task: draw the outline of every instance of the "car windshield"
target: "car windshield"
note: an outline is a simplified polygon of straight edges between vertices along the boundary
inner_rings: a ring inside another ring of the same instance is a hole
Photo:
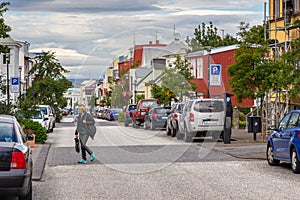
[[[43,113],[39,112],[31,117],[33,118],[31,119],[42,119],[42,114]]]
[[[224,105],[222,101],[197,101],[194,106],[194,110],[198,112],[220,112],[224,111]]]
[[[171,110],[169,109],[161,108],[157,108],[156,110],[155,108],[155,113],[160,114],[165,114],[169,111]]]
[[[143,101],[142,103],[142,107],[151,107],[158,106],[158,104],[157,100],[153,100],[149,101]]]
[[[16,142],[14,131],[13,124],[9,123],[0,122],[0,142]]]
[[[39,108],[42,110],[45,115],[47,115],[47,109],[48,108],[44,107]]]

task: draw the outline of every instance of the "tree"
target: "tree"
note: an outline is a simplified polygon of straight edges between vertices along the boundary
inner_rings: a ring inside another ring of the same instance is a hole
[[[64,73],[70,72],[69,71],[62,67],[58,60],[55,56],[55,53],[53,52],[47,51],[49,52],[42,52],[42,55],[39,55],[35,57],[35,62],[36,62],[32,68],[29,72],[29,75],[35,75],[35,79],[37,80],[47,78],[45,77],[50,77],[54,79],[64,78],[63,72]]]
[[[192,48],[192,51],[197,51],[202,50],[208,47],[212,48],[214,47],[225,46],[233,44],[237,44],[238,42],[236,38],[228,34],[226,34],[223,39],[218,35],[218,31],[217,27],[214,26],[212,22],[209,22],[209,26],[204,23],[195,28],[194,34],[194,38],[190,39],[188,36],[186,41],[188,45]]]
[[[5,19],[3,18],[3,14],[8,11],[8,10],[7,6],[11,4],[8,2],[4,2],[0,4],[0,38],[8,38],[9,36],[9,34],[7,34],[11,31],[11,27],[6,24],[5,23]],[[0,44],[0,53],[9,53],[9,48],[6,46]]]
[[[175,66],[174,69],[166,69],[163,76],[161,80],[162,86],[154,85],[152,88],[151,93],[153,97],[160,99],[161,102],[166,105],[169,105],[172,99],[176,100],[177,102],[178,98],[179,97],[181,101],[183,100],[182,96],[190,96],[190,92],[195,90],[196,88],[196,84],[189,82],[194,78],[190,71],[190,64],[185,58],[184,60],[180,55],[176,56],[176,60],[174,63]]]

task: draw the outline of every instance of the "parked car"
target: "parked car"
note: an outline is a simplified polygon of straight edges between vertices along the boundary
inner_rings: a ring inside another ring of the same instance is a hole
[[[40,123],[46,130],[47,128],[47,122],[48,118],[46,118],[43,112],[44,111],[38,111],[37,113],[30,117],[32,118],[29,118],[33,121]]]
[[[167,121],[166,131],[167,135],[172,135],[170,136],[174,137],[176,136],[178,131],[179,131],[178,121],[182,112],[184,105],[184,103],[175,103],[172,107],[169,113]]]
[[[61,112],[62,116],[67,116],[71,113],[69,113],[69,109],[65,108],[64,109],[63,108]]]
[[[107,116],[107,120],[112,121],[117,121],[118,119],[119,113],[122,112],[122,109],[114,108],[115,109],[110,109]]]
[[[137,106],[136,104],[130,104],[126,107],[124,115],[124,126],[127,127],[132,123],[132,113],[136,110]]]
[[[139,101],[137,105],[137,109],[136,110],[132,112],[132,124],[133,128],[137,128],[135,127],[140,126],[144,123],[145,117],[148,113],[151,108],[154,107],[158,106],[160,105],[160,101],[157,99],[143,99]]]
[[[157,128],[166,128],[167,121],[168,115],[171,109],[171,107],[154,107],[152,108],[151,108],[148,114],[145,118],[144,127],[145,130],[149,128],[152,130],[156,129]]]
[[[45,117],[45,118],[49,119],[47,121],[47,132],[53,132],[53,131],[55,124],[55,113],[53,113],[51,106],[47,105],[38,105],[38,108],[44,113]]]
[[[180,124],[182,132],[178,132],[177,134],[184,134],[179,136],[183,138],[187,143],[193,141],[193,137],[197,137],[201,136],[205,137],[208,136],[212,136],[214,141],[223,136],[224,128],[225,111],[224,110],[224,99],[198,99],[196,100],[191,100],[186,103],[183,109]]]
[[[99,118],[101,118],[102,114],[103,113],[105,109],[103,108],[99,108],[97,112],[97,113],[96,117]]]
[[[267,150],[266,152],[267,156],[267,160],[269,164],[274,166],[279,165],[281,161],[283,161],[291,163],[293,173],[300,173],[300,116],[300,110],[294,110],[285,115],[279,124],[278,129],[275,129],[273,133],[269,136],[267,146]]]
[[[32,174],[33,164],[31,156],[31,150],[26,140],[33,139],[29,134],[27,139],[21,127],[14,116],[0,115],[0,176],[0,196],[17,196],[21,199],[27,200],[32,199]]]

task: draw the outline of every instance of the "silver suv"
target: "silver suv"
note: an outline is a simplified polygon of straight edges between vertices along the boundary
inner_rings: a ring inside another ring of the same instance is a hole
[[[214,140],[218,140],[220,136],[222,137],[224,129],[224,122],[225,114],[224,107],[225,109],[224,100],[220,99],[199,99],[195,100],[188,101],[185,105],[181,116],[179,132],[176,134],[182,134],[183,139],[187,142],[193,141],[193,137],[206,136],[212,136]]]

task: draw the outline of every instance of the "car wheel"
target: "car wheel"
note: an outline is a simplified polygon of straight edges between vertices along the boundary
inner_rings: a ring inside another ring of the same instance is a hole
[[[269,144],[268,143],[267,150],[267,154],[266,152],[267,156],[267,160],[269,165],[274,166],[278,166],[280,164],[280,160],[274,159],[274,156],[272,146]]]
[[[166,128],[166,133],[168,136],[171,135],[171,131],[168,126],[168,124]]]
[[[179,130],[176,135],[177,140],[183,140],[184,136]]]
[[[300,163],[298,159],[298,155],[296,150],[297,149],[293,148],[291,154],[291,160],[292,170],[295,174],[299,174],[300,172]]]
[[[25,197],[21,197],[20,200],[32,200],[32,181],[30,181],[29,191]]]
[[[54,129],[56,125],[54,124],[56,123],[53,123],[53,127]]]
[[[133,128],[136,128],[137,124],[136,126],[136,122],[137,121],[133,120],[132,125]]]
[[[184,141],[187,142],[192,142],[193,140],[193,138],[190,132],[189,133],[187,129],[185,125],[184,130]]]
[[[177,129],[176,129],[172,127],[171,132],[171,136],[174,137],[177,135]]]
[[[150,129],[153,130],[155,129],[155,127],[151,121],[150,123]]]

